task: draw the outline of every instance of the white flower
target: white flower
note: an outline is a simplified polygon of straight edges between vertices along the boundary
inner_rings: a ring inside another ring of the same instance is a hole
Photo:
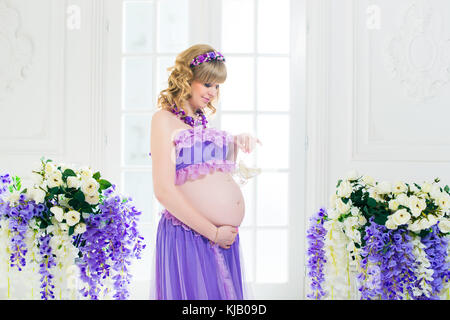
[[[398,194],[406,192],[408,189],[405,183],[399,181],[394,184],[393,191],[394,194]]]
[[[376,186],[376,190],[378,194],[386,194],[391,192],[392,191],[392,187],[391,183],[387,181],[383,181]]]
[[[333,220],[338,219],[340,215],[339,212],[338,213],[336,209],[330,209],[328,212],[328,218],[332,219]]]
[[[438,201],[439,206],[444,210],[449,208],[450,206],[450,197],[447,193],[443,192],[439,198]]]
[[[81,188],[82,192],[86,195],[93,195],[97,193],[98,193],[99,184],[98,183],[94,178],[87,178],[89,179],[84,179],[82,182]]]
[[[76,188],[76,189],[80,187],[81,185],[81,181],[78,177],[70,176],[67,179],[67,186],[70,188]]]
[[[438,227],[442,233],[449,233],[450,231],[450,220],[446,219],[439,221]]]
[[[419,230],[421,230],[426,229],[430,227],[429,221],[425,218],[422,218],[422,219],[418,221],[418,226]]]
[[[430,214],[427,216],[428,224],[429,222],[429,227],[433,226],[434,225],[438,222],[437,218],[434,215]]]
[[[408,229],[412,231],[417,232],[421,230],[421,224],[420,226],[419,221],[415,221],[415,222],[408,225]]]
[[[50,210],[54,215],[55,219],[59,222],[63,222],[62,221],[64,218],[64,211],[61,207],[57,206],[53,206]]]
[[[70,208],[70,205],[68,204],[69,200],[69,199],[66,198],[63,194],[59,194],[58,197],[58,201],[59,205],[66,208]]]
[[[392,216],[393,215],[390,215],[387,220],[385,224],[385,226],[389,229],[393,230],[397,229],[397,224],[393,221]]]
[[[42,184],[43,180],[43,179],[42,175],[34,172],[32,172],[31,175],[31,179],[34,185],[38,185]]]
[[[340,198],[336,201],[336,207],[339,213],[343,214],[348,213],[349,209],[350,211],[351,206],[350,203],[352,202],[349,200],[346,205]]]
[[[430,193],[430,197],[436,200],[437,200],[441,197],[442,193],[439,186],[437,185],[432,185]]]
[[[359,230],[355,230],[354,229],[353,234],[352,240],[358,243],[362,242],[361,241],[361,235]]]
[[[393,214],[392,217],[393,222],[397,225],[401,225],[405,224],[410,220],[411,216],[409,212],[405,209],[400,209]]]
[[[337,190],[337,196],[346,198],[350,196],[352,192],[352,186],[350,182],[345,180],[344,182],[343,180]]]
[[[52,174],[55,170],[57,170],[55,166],[52,162],[48,162],[47,164],[46,162],[44,169],[45,167],[45,174],[48,175]]]
[[[352,217],[353,216],[355,217],[360,215],[361,214],[361,210],[360,209],[356,207],[352,207],[351,210]]]
[[[424,182],[421,186],[421,188],[422,192],[427,193],[429,193],[431,191],[432,185],[430,183],[426,182]]]
[[[37,204],[42,203],[44,203],[46,192],[39,188],[32,187],[27,189],[27,195],[29,199],[34,200]]]
[[[47,179],[48,187],[51,188],[57,187],[61,186],[63,182],[62,179],[62,173],[58,170],[56,170],[51,173],[50,174]]]
[[[354,225],[355,226],[359,224],[358,223],[359,219],[356,217],[348,217],[348,218],[344,220],[344,224],[345,228],[350,229],[352,229]]]
[[[99,195],[100,194],[96,193],[92,195],[88,195],[85,197],[85,201],[90,204],[93,205],[98,204],[99,200]]]
[[[407,195],[403,193],[401,194],[399,194],[396,198],[397,202],[401,205],[406,206],[408,206],[409,202],[409,199]]]
[[[66,213],[66,219],[67,223],[69,226],[73,226],[77,224],[79,222],[80,218],[80,214],[78,211],[72,210]]]
[[[420,191],[416,186],[415,184],[411,184],[410,187],[410,191],[414,193],[418,193]]]
[[[20,192],[16,190],[13,191],[13,192],[9,194],[6,198],[6,202],[7,201],[13,204],[18,203],[20,196]]]
[[[86,232],[86,224],[82,223],[78,223],[75,227],[74,229],[74,233],[77,234],[81,234],[85,232]]]
[[[90,167],[85,166],[80,168],[79,173],[81,177],[84,180],[88,180],[86,179],[92,178],[93,175],[92,170]]]
[[[60,222],[59,227],[63,233],[67,233],[69,228],[69,226],[65,223],[61,223]]]
[[[393,199],[389,201],[389,209],[393,211],[397,211],[399,206],[399,203],[397,199]]]
[[[362,215],[360,215],[358,219],[359,226],[360,225],[365,225],[367,222],[366,218]]]
[[[366,175],[365,174],[362,178],[362,180],[366,185],[373,186],[375,181],[374,182],[374,178],[370,176]]]
[[[346,173],[346,180],[351,181],[357,180],[358,178],[358,172],[354,169],[350,170],[350,171]]]
[[[414,196],[409,197],[408,203],[408,207],[409,207],[414,217],[418,217],[421,213],[426,207],[426,203],[425,199],[419,198],[413,195]]]

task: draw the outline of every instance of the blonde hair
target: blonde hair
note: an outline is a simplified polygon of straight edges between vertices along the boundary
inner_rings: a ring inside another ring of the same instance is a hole
[[[214,48],[206,44],[196,44],[178,54],[175,61],[175,65],[166,69],[171,72],[168,81],[168,88],[161,91],[158,97],[157,108],[159,108],[171,111],[171,107],[174,103],[187,114],[183,107],[185,101],[191,98],[191,85],[194,80],[205,83],[221,83],[225,82],[227,75],[226,67],[224,62],[219,60],[214,60],[202,63],[196,66],[190,67],[190,62],[196,57],[211,51],[215,51]],[[206,104],[206,108],[212,115],[217,111],[212,102],[218,100],[220,92],[219,88],[216,98]]]

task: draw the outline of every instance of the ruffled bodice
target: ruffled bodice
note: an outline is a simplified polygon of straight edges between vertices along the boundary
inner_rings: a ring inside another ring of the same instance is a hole
[[[212,128],[203,128],[201,125],[196,127],[182,130],[176,133],[173,141],[175,145],[176,157],[176,174],[175,185],[183,184],[187,180],[193,180],[213,172],[215,170],[226,172],[233,172],[237,166],[234,160],[227,160],[228,154],[228,147],[234,140],[234,136],[225,131]]]

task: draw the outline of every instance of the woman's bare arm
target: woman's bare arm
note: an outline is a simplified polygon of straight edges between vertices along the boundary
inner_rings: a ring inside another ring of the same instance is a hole
[[[201,215],[175,186],[175,147],[173,141],[171,121],[169,112],[165,110],[159,110],[153,115],[151,125],[151,144],[152,166],[153,187],[155,195],[159,202],[171,213],[178,219],[205,237],[213,241],[215,240],[217,227],[202,215]]]

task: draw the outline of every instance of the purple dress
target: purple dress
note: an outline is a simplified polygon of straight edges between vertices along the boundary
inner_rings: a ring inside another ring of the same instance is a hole
[[[151,294],[155,299],[174,300],[202,300],[243,299],[243,275],[241,271],[239,240],[239,234],[229,249],[224,249],[216,245],[211,245],[209,240],[184,224],[168,211],[164,209],[161,213],[157,231],[154,272],[155,281],[151,289]],[[177,133],[174,140],[177,156],[175,185],[183,184],[187,180],[194,180],[215,170],[230,172],[234,170],[236,163],[232,160],[226,160],[228,144],[233,141],[233,136],[225,131],[198,126],[191,129],[186,129]]]

